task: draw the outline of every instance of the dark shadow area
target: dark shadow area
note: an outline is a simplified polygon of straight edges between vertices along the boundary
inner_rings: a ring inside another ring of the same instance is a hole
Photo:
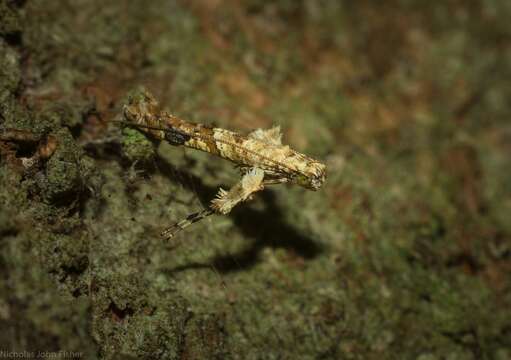
[[[285,217],[283,211],[277,203],[275,194],[271,190],[268,189],[256,195],[261,197],[265,205],[264,210],[256,210],[247,206],[242,205],[238,208],[234,209],[230,215],[234,220],[235,225],[240,229],[244,236],[255,240],[243,251],[234,255],[218,256],[212,261],[212,265],[221,273],[225,273],[251,267],[258,261],[260,251],[265,247],[279,248],[283,248],[305,259],[311,259],[319,255],[323,250],[321,246],[312,238],[302,233],[295,227],[285,221]]]
[[[122,150],[121,146],[120,141],[115,140],[111,139],[107,139],[103,141],[89,142],[82,143],[81,145],[86,153],[90,156],[98,160],[106,160],[115,161],[125,168],[127,165],[126,161],[123,160],[122,155]]]
[[[185,169],[177,168],[171,164],[166,160],[158,155],[155,160],[154,167],[151,171],[156,171],[163,175],[171,181],[196,194],[202,206],[207,207],[210,200],[214,197],[219,188],[206,185],[201,178],[191,173]],[[193,166],[193,164],[189,164],[189,166]]]

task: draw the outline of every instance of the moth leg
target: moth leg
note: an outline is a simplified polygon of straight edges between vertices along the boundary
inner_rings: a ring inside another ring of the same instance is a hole
[[[168,239],[172,238],[175,234],[189,226],[215,213],[222,214],[228,214],[234,206],[241,202],[250,200],[252,194],[263,189],[264,187],[263,183],[264,171],[258,168],[253,168],[245,174],[239,182],[228,191],[220,189],[215,199],[212,200],[209,208],[191,214],[184,219],[170,227],[161,233],[161,236]]]
[[[224,215],[229,213],[238,203],[250,200],[253,193],[264,189],[263,180],[265,174],[263,170],[258,168],[254,167],[245,174],[239,182],[228,191],[220,188],[216,198],[211,201],[210,208],[216,212]]]
[[[200,221],[210,215],[214,214],[214,211],[208,208],[198,212],[193,213],[189,215],[184,219],[164,230],[161,234],[161,236],[167,239],[172,238],[175,234],[191,225],[196,222]]]

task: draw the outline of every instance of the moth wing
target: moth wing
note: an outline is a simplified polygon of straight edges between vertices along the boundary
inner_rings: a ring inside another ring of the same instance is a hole
[[[280,146],[282,145],[281,138],[282,140],[282,134],[279,126],[276,126],[266,130],[258,129],[250,133],[247,137],[254,139],[267,143],[271,145]]]

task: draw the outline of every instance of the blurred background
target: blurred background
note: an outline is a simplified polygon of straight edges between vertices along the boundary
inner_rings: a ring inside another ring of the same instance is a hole
[[[0,140],[0,352],[64,351],[88,359],[225,359],[511,359],[511,156],[511,47],[511,1],[500,0],[423,2],[411,0],[369,1],[324,1],[120,0],[28,1],[0,0],[0,129],[19,129],[58,139],[54,155],[29,172],[21,159],[34,153],[35,147]],[[164,227],[205,206],[220,186],[227,188],[239,179],[233,165],[205,154],[161,144],[156,147],[135,130],[120,130],[110,122],[119,118],[127,94],[143,87],[155,95],[162,106],[181,118],[247,133],[254,129],[281,125],[287,145],[327,163],[328,180],[319,192],[278,185],[224,217],[216,216],[190,227],[171,243],[162,242],[158,235]]]

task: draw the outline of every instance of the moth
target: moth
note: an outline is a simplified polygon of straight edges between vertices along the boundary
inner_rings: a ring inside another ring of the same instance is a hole
[[[191,214],[162,232],[160,236],[170,239],[181,230],[213,214],[228,214],[236,205],[252,199],[254,194],[264,189],[267,185],[280,184],[295,184],[310,190],[319,190],[326,180],[326,166],[318,161],[292,149],[281,141],[282,135],[278,126],[267,130],[258,129],[245,136],[229,130],[188,122],[160,109],[158,103],[150,93],[144,91],[138,96],[131,98],[123,108],[124,124],[137,128],[153,139],[165,141],[175,146],[183,146],[212,154],[235,163],[240,169],[242,177],[231,189],[227,190],[220,188],[216,196],[206,209]]]

